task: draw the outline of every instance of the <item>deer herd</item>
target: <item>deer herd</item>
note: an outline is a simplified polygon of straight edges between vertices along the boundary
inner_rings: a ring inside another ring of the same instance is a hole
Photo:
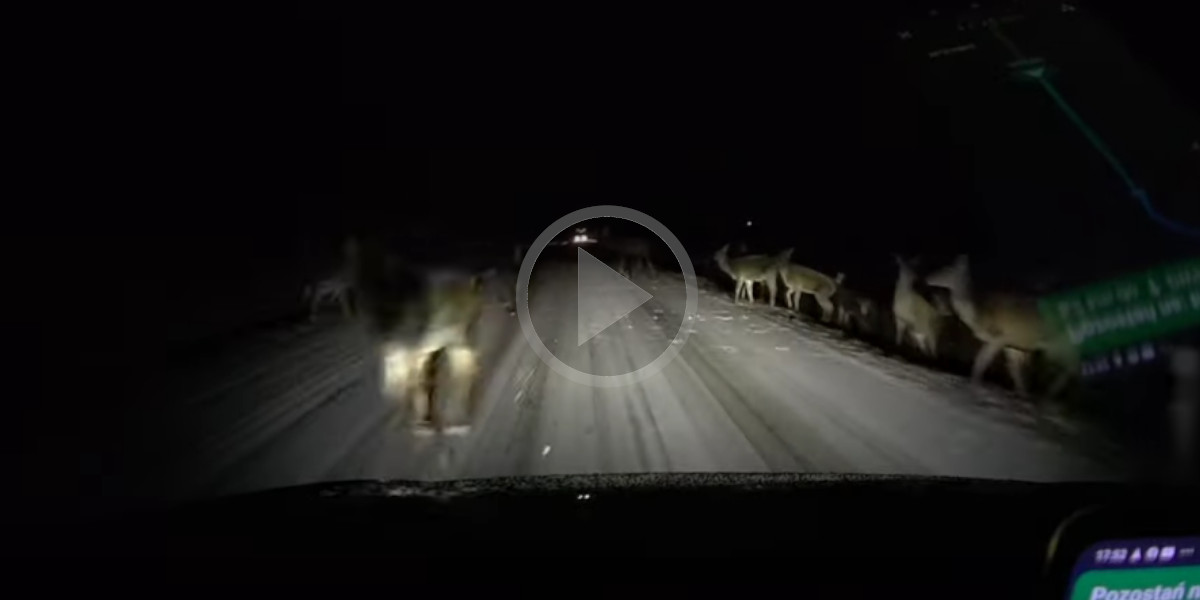
[[[971,369],[972,382],[978,383],[1002,350],[1006,359],[1008,373],[1016,390],[1023,395],[1028,393],[1030,355],[1040,352],[1055,373],[1044,393],[1048,398],[1059,394],[1078,370],[1078,358],[1072,345],[1043,319],[1033,298],[1004,293],[980,293],[973,285],[967,256],[961,255],[950,264],[921,277],[910,261],[894,255],[898,271],[891,307],[896,347],[908,344],[930,359],[939,359],[939,340],[951,318],[960,320],[979,343]],[[786,307],[798,311],[800,296],[810,295],[820,308],[822,321],[862,332],[883,320],[883,312],[869,295],[843,288],[844,275],[840,273],[833,277],[791,261],[792,249],[773,255],[729,256],[729,245],[725,245],[713,255],[717,267],[735,282],[734,301],[754,304],[754,284],[764,284],[767,304],[774,307],[778,281],[783,281]]]
[[[484,301],[482,281],[490,273],[463,272],[424,268],[351,240],[346,247],[345,266],[337,276],[305,288],[304,298],[311,304],[310,317],[314,319],[322,305],[337,304],[345,315],[359,317],[384,353],[385,387],[407,396],[428,399],[413,402],[417,425],[435,429],[464,428],[474,408],[471,401],[477,359],[473,331]],[[1049,327],[1042,318],[1033,299],[1010,294],[981,292],[974,287],[966,255],[922,277],[911,262],[894,255],[897,272],[890,313],[896,348],[909,346],[932,361],[942,358],[939,342],[952,319],[958,319],[978,344],[971,369],[972,380],[977,383],[1002,351],[1013,386],[1022,394],[1028,393],[1030,356],[1039,352],[1055,372],[1044,392],[1047,397],[1060,393],[1080,366],[1072,344]],[[792,248],[773,255],[749,254],[731,256],[728,244],[712,255],[717,268],[734,281],[734,303],[756,303],[756,285],[764,290],[763,302],[774,308],[781,281],[786,309],[800,312],[802,296],[810,296],[819,309],[821,321],[874,338],[881,336],[887,312],[873,296],[846,288],[842,272],[832,276],[792,261]],[[622,274],[655,274],[649,244],[641,239],[608,236],[602,243]],[[523,247],[514,248],[513,263],[520,263]],[[511,297],[506,303],[511,314],[514,306]]]

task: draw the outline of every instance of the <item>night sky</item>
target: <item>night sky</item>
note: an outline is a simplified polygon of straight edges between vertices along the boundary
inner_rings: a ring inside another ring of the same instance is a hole
[[[713,35],[683,27],[682,37],[629,64],[636,51],[601,45],[569,58],[515,41],[510,54],[473,53],[453,44],[418,45],[402,33],[360,24],[343,26],[343,97],[347,111],[344,134],[355,149],[342,155],[344,222],[387,228],[419,216],[462,233],[532,235],[563,213],[590,204],[615,203],[642,209],[668,224],[698,255],[742,234],[756,252],[795,246],[797,258],[821,269],[844,270],[878,282],[891,276],[890,252],[947,257],[961,251],[975,255],[1009,284],[1051,279],[1060,286],[1151,265],[1197,248],[1195,241],[1169,234],[1148,221],[1109,166],[1039,88],[1009,80],[1008,51],[983,31],[957,31],[954,18],[894,15],[858,23],[833,9],[818,9],[811,24],[787,35],[767,25],[759,34]],[[1011,27],[1010,35],[1028,54],[1042,56],[1058,69],[1054,82],[1149,191],[1160,209],[1183,221],[1200,222],[1197,157],[1184,151],[1200,130],[1185,93],[1157,71],[1135,65],[1112,30],[1087,17],[1032,11],[1040,16]],[[930,61],[929,49],[976,42],[970,54]],[[487,143],[468,150],[452,143],[475,133],[526,144]],[[896,42],[893,27],[909,27],[919,36],[908,45]],[[550,150],[530,150],[527,143],[542,136],[558,143]],[[416,143],[432,133],[444,149],[428,151]],[[751,232],[741,227],[748,218],[760,225]]]

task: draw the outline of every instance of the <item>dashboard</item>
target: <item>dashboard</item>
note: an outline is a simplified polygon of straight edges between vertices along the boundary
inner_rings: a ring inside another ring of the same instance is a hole
[[[1190,488],[1109,484],[1045,484],[966,479],[885,476],[708,474],[542,477],[424,483],[368,481],[305,486],[137,514],[64,529],[37,528],[28,543],[40,554],[88,559],[103,556],[139,565],[139,576],[174,581],[239,582],[302,587],[314,581],[412,589],[449,585],[554,590],[565,582],[591,590],[664,585],[677,592],[723,588],[785,591],[798,597],[858,597],[918,593],[923,597],[1104,598],[1126,577],[1136,545],[1143,564],[1192,571],[1155,575],[1158,585],[1134,578],[1145,589],[1189,579],[1196,583],[1195,543],[1197,494]],[[1075,581],[1089,590],[1085,596],[1065,594]],[[1124,548],[1125,563],[1115,563],[1111,553]],[[1098,550],[1109,550],[1108,561],[1097,563]],[[1173,547],[1172,560],[1163,563],[1166,547]]]

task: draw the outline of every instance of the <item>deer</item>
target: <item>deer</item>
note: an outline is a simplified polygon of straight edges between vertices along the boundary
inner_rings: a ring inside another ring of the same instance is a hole
[[[927,276],[925,280],[929,285],[949,289],[952,310],[983,344],[974,361],[971,375],[972,381],[978,384],[986,370],[1001,350],[1005,352],[1009,374],[1018,393],[1027,395],[1027,387],[1024,372],[1030,354],[1039,350],[1060,369],[1045,393],[1047,397],[1054,397],[1064,388],[1078,369],[1079,359],[1074,347],[1063,333],[1055,330],[1041,315],[1033,298],[1012,294],[980,294],[973,288],[968,257],[960,254],[953,263]]]
[[[786,288],[786,297],[788,308],[792,310],[798,310],[800,297],[803,293],[812,295],[822,310],[822,320],[828,322],[834,316],[835,308],[832,298],[837,291],[844,278],[844,273],[839,273],[833,278],[811,268],[789,262],[793,250],[789,249],[783,253],[787,256],[780,270],[780,274]]]
[[[789,260],[791,249],[775,256],[757,255],[749,255],[732,258],[728,257],[729,244],[725,244],[713,256],[719,268],[735,281],[735,304],[745,295],[750,303],[754,303],[753,285],[758,282],[765,283],[768,291],[768,303],[774,307],[779,272],[782,267]]]
[[[892,308],[895,321],[896,345],[901,347],[907,334],[911,334],[919,349],[932,359],[937,357],[937,340],[942,326],[941,315],[936,307],[914,289],[917,278],[915,270],[911,264],[898,255],[893,255],[899,269],[899,273],[895,289]]]

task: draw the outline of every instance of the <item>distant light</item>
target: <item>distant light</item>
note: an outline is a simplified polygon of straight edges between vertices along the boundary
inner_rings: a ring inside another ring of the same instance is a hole
[[[747,220],[746,222],[746,226],[749,227],[750,227],[754,224],[753,223],[751,220]]]

